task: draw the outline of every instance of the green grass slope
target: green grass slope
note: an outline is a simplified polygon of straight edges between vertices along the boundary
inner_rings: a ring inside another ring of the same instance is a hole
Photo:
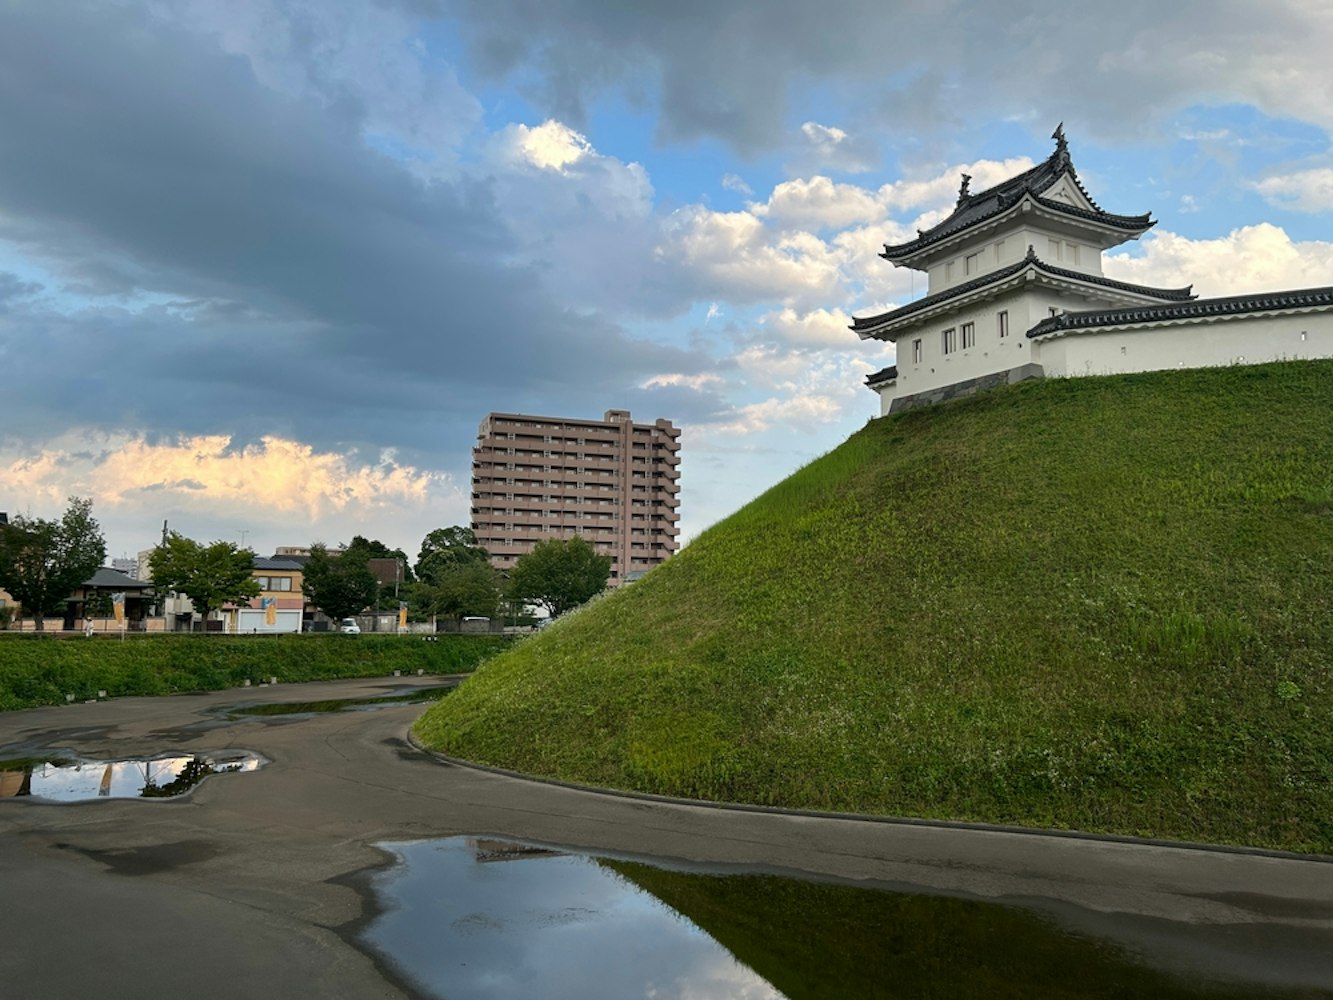
[[[544,776],[705,799],[1002,823],[1333,852],[1333,362],[1297,363],[1037,382],[877,421],[699,537],[665,566],[491,661],[417,723],[418,737],[444,753]]]

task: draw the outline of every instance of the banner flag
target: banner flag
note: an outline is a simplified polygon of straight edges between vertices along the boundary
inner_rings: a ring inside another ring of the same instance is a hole
[[[408,606],[406,602],[400,602],[399,607],[398,626],[400,630],[407,627],[407,620]]]
[[[265,613],[265,621],[267,625],[272,625],[276,624],[276,598],[261,598],[261,605]]]
[[[125,605],[125,595],[122,591],[111,594],[114,618],[117,623],[121,623],[124,621]]]

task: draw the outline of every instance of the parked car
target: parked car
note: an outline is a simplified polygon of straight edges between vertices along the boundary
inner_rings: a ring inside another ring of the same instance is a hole
[[[345,634],[360,634],[361,630],[359,626],[354,618],[345,618],[341,620],[340,631]]]

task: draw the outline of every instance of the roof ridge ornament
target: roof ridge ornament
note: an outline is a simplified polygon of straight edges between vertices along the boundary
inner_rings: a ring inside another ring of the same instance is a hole
[[[972,175],[965,172],[961,174],[961,182],[958,197],[957,205],[960,206],[967,200],[970,194],[969,188]]]
[[[1051,137],[1056,143],[1056,148],[1052,158],[1057,164],[1073,172],[1072,162],[1069,151],[1067,138],[1064,131],[1063,122],[1059,122]]]

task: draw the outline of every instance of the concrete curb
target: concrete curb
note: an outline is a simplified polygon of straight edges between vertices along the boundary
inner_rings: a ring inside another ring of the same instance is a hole
[[[518,780],[538,783],[590,794],[679,806],[816,819],[873,823],[894,826],[955,830],[1052,838],[1234,855],[1333,864],[1333,855],[1299,853],[1260,848],[1145,838],[1071,830],[1034,828],[984,823],[826,811],[691,799],[581,784],[564,780],[531,775],[496,766],[481,764],[439,753],[423,745],[409,728],[407,740],[414,748],[441,763]]]

